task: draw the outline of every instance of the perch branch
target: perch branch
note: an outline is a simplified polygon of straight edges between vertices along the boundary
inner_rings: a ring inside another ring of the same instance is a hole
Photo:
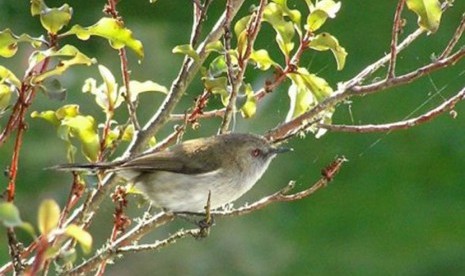
[[[416,126],[420,124],[428,122],[447,111],[453,110],[457,103],[465,98],[465,87],[461,91],[437,107],[415,118],[410,119],[386,124],[380,124],[376,125],[372,124],[366,125],[337,125],[317,124],[318,128],[323,128],[331,131],[344,132],[370,133],[373,132],[383,132],[395,130],[406,129]]]

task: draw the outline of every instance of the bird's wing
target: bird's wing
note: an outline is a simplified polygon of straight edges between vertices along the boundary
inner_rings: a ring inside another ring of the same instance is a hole
[[[140,155],[121,164],[114,169],[115,171],[122,170],[137,170],[142,172],[165,171],[187,174],[195,174],[204,173],[216,169],[209,166],[202,165],[202,164],[185,155],[176,154],[172,151],[167,150],[154,153]]]

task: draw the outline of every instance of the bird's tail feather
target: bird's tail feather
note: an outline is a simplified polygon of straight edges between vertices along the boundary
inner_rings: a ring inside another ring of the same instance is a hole
[[[70,163],[66,164],[62,164],[46,168],[47,170],[68,171],[91,171],[106,170],[110,169],[115,165],[112,163]]]

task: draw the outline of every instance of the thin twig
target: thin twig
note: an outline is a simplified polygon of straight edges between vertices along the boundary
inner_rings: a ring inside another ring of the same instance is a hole
[[[394,77],[395,75],[395,71],[397,56],[397,46],[398,36],[402,27],[402,21],[401,14],[406,1],[407,0],[399,0],[397,6],[394,17],[393,27],[392,29],[391,50],[390,55],[391,53],[390,60],[388,70],[387,78],[389,79]]]
[[[220,133],[224,133],[228,131],[231,120],[235,111],[235,109],[238,92],[245,74],[248,62],[252,53],[253,47],[254,44],[261,26],[261,22],[265,8],[268,2],[265,0],[261,0],[258,8],[250,19],[246,29],[247,37],[247,42],[244,51],[240,51],[238,54],[238,69],[236,74],[231,61],[230,50],[230,21],[225,27],[225,52],[228,76],[229,84],[230,82],[231,91],[225,111],[220,129]],[[229,5],[227,4],[227,10]]]
[[[447,111],[453,110],[455,106],[459,101],[464,100],[465,96],[465,88],[464,88],[454,96],[447,100],[437,107],[415,118],[410,119],[386,124],[380,124],[376,125],[372,124],[366,125],[337,125],[317,124],[317,127],[325,129],[332,131],[343,132],[370,133],[375,132],[383,132],[397,130],[406,129],[428,122]]]
[[[227,68],[227,76],[230,89],[230,94],[228,98],[228,101],[223,118],[219,131],[219,135],[220,134],[228,132],[230,123],[236,110],[236,101],[240,84],[237,81],[238,77],[236,73],[235,66],[232,61],[231,54],[231,38],[232,36],[230,28],[232,18],[231,15],[232,2],[235,0],[227,0],[226,5],[226,19],[223,26],[224,30],[224,52]]]
[[[368,66],[357,75],[351,79],[339,85],[337,90],[330,96],[305,113],[273,129],[266,134],[266,138],[271,141],[278,140],[282,137],[291,137],[296,134],[300,126],[306,122],[312,121],[316,117],[323,111],[333,107],[342,102],[355,95],[360,96],[370,93],[379,92],[387,88],[406,83],[437,70],[453,64],[465,56],[465,48],[444,59],[438,60],[414,71],[392,79],[387,79],[371,84],[360,86],[356,86],[362,83],[366,78],[375,72],[391,59],[389,53],[374,63]],[[397,53],[404,49],[423,33],[423,29],[419,28],[402,41],[397,48]]]
[[[463,14],[462,15],[462,20],[461,20],[459,25],[451,39],[446,47],[438,59],[443,59],[448,56],[456,45],[465,30],[465,13]]]
[[[413,71],[397,77],[390,79],[383,80],[369,84],[365,85],[358,86],[354,86],[351,91],[355,95],[365,95],[370,93],[377,92],[396,86],[403,84],[409,83],[417,79],[440,69],[453,65],[460,60],[465,57],[465,47],[464,49],[459,50],[445,58],[434,61],[429,64],[419,68]]]
[[[198,58],[195,62],[192,58],[186,57],[179,73],[173,83],[167,96],[161,106],[140,132],[138,133],[126,152],[126,155],[132,155],[141,152],[144,147],[151,137],[153,137],[169,119],[172,112],[203,63],[209,55],[209,51],[206,51],[206,47],[209,43],[217,41],[220,39],[223,33],[223,27],[226,19],[226,15],[224,12],[223,14],[201,44],[197,47],[196,51]],[[239,9],[243,4],[245,0],[236,0],[232,2],[232,6],[230,10],[230,15],[235,16]]]
[[[199,38],[202,30],[203,24],[202,24],[206,17],[207,13],[207,11],[212,0],[205,0],[203,4],[203,6],[200,2],[200,0],[194,0],[193,3],[194,7],[193,20],[193,29],[191,33],[190,45],[192,45],[192,47],[196,47]]]

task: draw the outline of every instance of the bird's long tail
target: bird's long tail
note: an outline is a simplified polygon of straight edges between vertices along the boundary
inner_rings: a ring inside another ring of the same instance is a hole
[[[108,170],[114,167],[115,164],[113,162],[109,162],[107,163],[74,163],[62,164],[46,168],[47,170],[68,171],[95,171],[104,170],[102,171]]]

